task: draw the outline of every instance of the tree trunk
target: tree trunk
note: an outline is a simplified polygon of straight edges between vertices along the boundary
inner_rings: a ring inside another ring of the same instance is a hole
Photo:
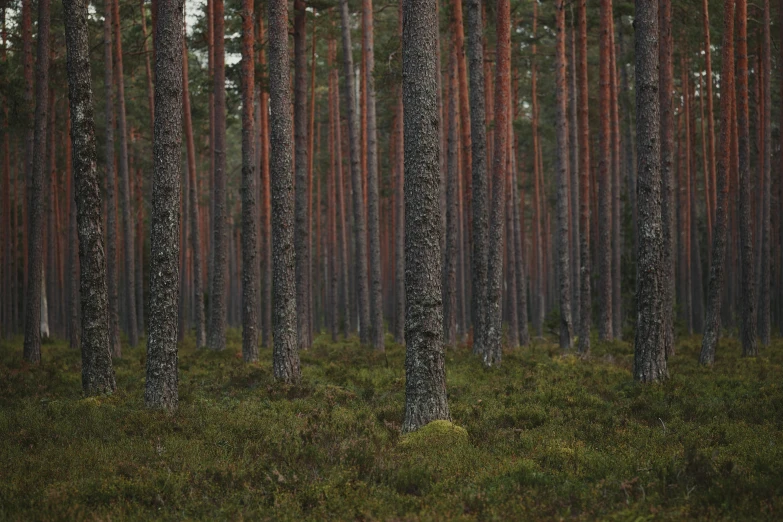
[[[261,295],[261,334],[263,346],[272,347],[272,270],[271,247],[271,199],[269,163],[269,118],[268,107],[269,93],[262,90],[259,96],[260,127],[259,131],[260,139],[260,173],[261,197],[260,228],[262,286]],[[258,15],[258,31],[257,42],[264,42],[264,34],[263,15]],[[259,61],[262,69],[266,71],[266,61],[265,46],[262,46],[259,52]]]
[[[459,168],[458,149],[459,145],[457,115],[458,94],[456,84],[457,76],[456,51],[452,50],[449,63],[448,86],[448,142],[446,193],[446,245],[442,278],[443,292],[443,320],[444,344],[453,347],[456,343],[457,305],[457,282],[456,277],[458,249],[458,203],[457,199]]]
[[[117,122],[119,137],[119,183],[122,215],[124,267],[126,298],[126,320],[128,339],[130,346],[135,347],[138,343],[139,337],[136,310],[136,300],[134,240],[131,201],[130,175],[128,161],[128,144],[126,114],[124,81],[122,40],[119,9],[119,0],[115,0],[113,11],[114,41],[114,80],[116,84],[116,109],[118,117]]]
[[[69,257],[68,266],[69,308],[68,317],[69,321],[70,347],[76,349],[80,347],[81,332],[80,317],[80,296],[77,290],[79,283],[79,248],[76,201],[76,184],[72,166],[72,151],[73,141],[71,137],[71,118],[68,110],[66,126],[66,179],[69,184],[69,206],[68,249]],[[97,160],[97,153],[93,140],[93,146],[92,157]],[[97,206],[99,224],[100,220],[101,205]],[[108,348],[108,336],[104,347]],[[97,174],[93,170],[93,176],[97,179]],[[94,141],[94,120],[93,122],[93,139]],[[105,267],[105,257],[103,263]]]
[[[612,320],[613,338],[621,340],[623,323],[622,304],[622,292],[621,253],[623,238],[621,225],[622,213],[621,203],[620,150],[619,86],[617,71],[617,61],[615,39],[615,26],[613,17],[610,21],[610,75],[612,134],[612,267]]]
[[[734,34],[734,0],[724,0],[724,25],[723,30],[721,84],[722,94],[720,98],[721,109],[720,140],[720,155],[718,159],[716,184],[717,200],[715,211],[715,228],[713,233],[712,258],[710,265],[710,275],[708,287],[705,329],[699,361],[703,365],[713,365],[720,333],[721,321],[721,307],[723,290],[727,235],[729,178],[731,170],[732,120],[731,113],[734,89],[734,52],[733,48]]]
[[[214,23],[213,35],[214,39],[214,60],[213,85],[214,107],[214,184],[212,195],[214,209],[212,226],[213,242],[213,264],[209,314],[209,326],[206,345],[213,350],[223,350],[226,345],[226,328],[228,301],[228,291],[226,282],[229,242],[227,236],[227,222],[226,135],[226,106],[224,34],[224,0],[212,0]]]
[[[483,360],[486,367],[500,364],[502,356],[501,344],[502,326],[501,306],[503,263],[503,223],[506,158],[508,147],[508,132],[510,76],[510,8],[508,0],[498,0],[496,28],[497,33],[495,94],[494,105],[494,118],[495,128],[493,150],[494,148],[492,183],[492,202],[489,231],[487,306],[487,315],[485,337],[483,344]]]
[[[639,248],[637,262],[637,327],[634,351],[634,379],[643,382],[652,382],[666,379],[668,375],[665,350],[661,339],[664,327],[661,290],[665,279],[661,264],[663,244],[661,189],[660,123],[658,91],[659,87],[658,68],[658,30],[657,1],[637,0],[635,24],[636,34],[636,97],[637,133],[639,148],[637,157],[639,217]]]
[[[543,189],[541,181],[543,179],[537,154],[540,146],[538,131],[538,119],[539,113],[537,91],[537,66],[536,62],[537,46],[534,42],[532,48],[531,79],[531,114],[533,159],[533,218],[532,225],[533,253],[534,257],[532,274],[534,286],[531,295],[533,299],[532,311],[533,315],[533,325],[539,338],[543,337],[543,324],[545,312],[545,271],[544,267],[545,259],[543,252],[544,235],[542,231],[543,198],[542,197]],[[533,43],[537,37],[537,2],[533,3]]]
[[[600,124],[599,140],[598,205],[598,237],[599,241],[597,246],[599,278],[598,282],[599,298],[599,310],[598,331],[600,340],[611,340],[613,335],[612,276],[612,182],[611,113],[611,32],[612,0],[601,0],[600,11],[600,29],[599,102]]]
[[[679,211],[678,228],[679,233],[678,250],[678,256],[681,272],[679,276],[681,300],[680,304],[681,316],[684,321],[688,335],[693,335],[692,288],[690,246],[690,217],[691,195],[690,183],[691,175],[691,151],[690,102],[688,82],[688,62],[684,57],[681,62],[681,94],[683,101],[683,105],[680,122],[684,131],[682,136],[678,135],[680,164],[678,170],[678,185],[680,197],[677,206]]]
[[[567,103],[566,86],[565,25],[565,0],[557,0],[555,5],[556,17],[555,79],[556,101],[556,130],[557,152],[555,160],[555,166],[557,186],[557,255],[559,276],[560,338],[560,349],[569,351],[572,347],[571,300],[571,267],[569,255],[568,203],[569,199],[568,144],[566,107]]]
[[[580,311],[578,343],[578,352],[587,355],[590,350],[590,331],[592,320],[590,248],[590,176],[588,98],[586,0],[579,0],[578,9],[578,62],[577,73],[579,148],[579,168],[580,176],[579,180],[580,202],[579,210],[580,232]]]
[[[46,156],[45,152],[48,117],[49,61],[50,5],[49,0],[39,0],[38,9],[38,28],[35,94],[36,105],[34,123],[34,143],[32,155],[32,169],[29,181],[29,208],[28,245],[29,273],[28,278],[24,345],[23,352],[24,360],[35,365],[41,363],[41,330],[42,300],[46,301],[41,295],[43,283],[43,208],[44,200],[43,187]]]
[[[512,120],[510,117],[507,128],[508,136],[508,141],[506,165],[505,230],[505,244],[507,279],[506,283],[508,326],[508,347],[517,348],[520,344],[519,331],[518,296],[516,251],[514,238],[515,234],[514,221],[514,203],[517,196],[516,179],[513,166],[512,157],[513,153],[511,144],[513,143]]]
[[[73,150],[74,183],[76,191],[77,216],[81,267],[80,287],[82,319],[82,388],[87,396],[113,392],[116,388],[110,350],[107,317],[107,294],[103,240],[100,187],[96,170],[97,154],[94,129],[93,106],[88,39],[88,15],[87,2],[83,0],[64,0],[64,10],[70,107],[73,119],[70,131]]]
[[[762,208],[760,265],[761,269],[760,278],[760,296],[758,316],[758,327],[761,343],[765,346],[769,346],[771,334],[770,296],[772,287],[771,270],[771,196],[772,180],[771,176],[772,142],[771,113],[771,47],[770,26],[771,20],[769,0],[764,0],[763,15],[763,45],[761,71],[763,78],[763,104],[764,108],[763,137],[764,151],[762,159],[763,191],[761,202]]]
[[[290,108],[291,98],[288,41],[288,19],[287,2],[280,0],[269,0],[268,5],[269,35],[268,41],[269,55],[269,77],[271,112],[270,133],[270,157],[272,200],[273,294],[274,306],[273,365],[274,375],[277,380],[287,383],[298,383],[301,378],[299,355],[297,349],[297,312],[294,249],[294,193],[292,165],[292,124]]]
[[[579,184],[581,164],[579,158],[578,107],[576,55],[577,53],[575,36],[573,3],[570,7],[571,20],[570,37],[570,62],[569,105],[570,117],[569,122],[570,170],[570,198],[572,221],[571,231],[573,248],[571,254],[572,272],[572,311],[573,329],[575,333],[581,332],[580,319],[581,315],[580,306],[580,265],[581,257],[580,230],[583,226],[580,222],[580,193]]]
[[[662,341],[667,358],[674,356],[674,324],[675,290],[675,262],[674,258],[675,238],[675,206],[673,158],[674,144],[673,95],[673,69],[671,15],[671,0],[660,0],[659,18],[660,24],[660,40],[659,57],[660,63],[659,92],[660,117],[661,183],[661,206],[663,233],[661,277],[663,333]],[[640,143],[637,132],[637,145]],[[642,224],[638,224],[640,231]],[[639,200],[638,205],[643,205]]]
[[[405,156],[406,287],[407,306],[406,315],[406,405],[402,431],[411,432],[434,420],[450,418],[447,400],[442,332],[441,269],[441,254],[438,247],[441,227],[441,221],[438,206],[440,173],[439,152],[439,122],[436,79],[438,34],[438,14],[435,0],[403,0],[403,81]],[[347,4],[342,0],[343,12],[347,12]]]
[[[747,0],[737,0],[737,19],[738,23],[737,36],[737,113],[739,156],[739,233],[741,258],[740,313],[741,317],[740,332],[744,356],[755,356],[759,354],[756,339],[756,322],[755,273],[751,215],[750,141],[748,115],[748,67],[747,34]]]
[[[715,144],[713,92],[712,64],[711,55],[710,30],[710,25],[708,0],[703,0],[702,4],[703,10],[703,22],[706,78],[706,83],[708,138],[708,155],[705,162],[708,166],[707,170],[710,179],[709,186],[709,203],[707,208],[709,215],[709,222],[715,223],[716,217],[716,167]]]
[[[150,271],[150,311],[145,393],[145,405],[150,408],[174,411],[178,404],[177,306],[180,274],[178,269],[180,221],[178,213],[181,197],[180,189],[181,167],[183,75],[183,0],[161,0],[158,6],[155,61],[156,86],[155,93],[155,118],[153,144],[154,169],[153,175]]]

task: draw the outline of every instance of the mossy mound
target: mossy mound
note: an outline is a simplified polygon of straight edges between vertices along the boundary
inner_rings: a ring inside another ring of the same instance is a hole
[[[469,443],[468,431],[465,428],[458,426],[447,420],[435,420],[413,432],[405,434],[400,439],[399,444],[401,448],[422,449],[465,445]]]

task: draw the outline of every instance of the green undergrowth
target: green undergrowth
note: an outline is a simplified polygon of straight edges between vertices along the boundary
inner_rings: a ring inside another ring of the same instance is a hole
[[[589,519],[614,520],[679,519],[781,520],[783,511],[783,343],[779,339],[758,358],[742,359],[736,340],[723,340],[714,369],[696,365],[700,338],[682,339],[670,364],[671,379],[663,385],[638,386],[631,379],[632,347],[624,342],[596,345],[588,361],[562,354],[553,343],[540,341],[529,347],[506,351],[501,368],[485,369],[466,347],[446,351],[449,401],[453,423],[440,422],[401,436],[404,398],[404,349],[389,342],[385,354],[359,346],[355,340],[334,345],[324,335],[302,356],[303,384],[287,387],[273,382],[270,349],[261,349],[261,364],[243,364],[239,332],[232,331],[225,352],[197,351],[191,338],[180,349],[180,409],[173,417],[143,408],[145,350],[125,348],[124,357],[115,362],[118,390],[113,396],[83,398],[80,393],[80,355],[61,341],[43,345],[43,365],[34,369],[21,362],[22,339],[0,345],[0,520],[245,519],[302,520],[370,519],[393,520],[492,520]]]

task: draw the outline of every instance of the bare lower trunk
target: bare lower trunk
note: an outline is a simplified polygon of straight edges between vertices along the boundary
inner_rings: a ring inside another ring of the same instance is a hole
[[[599,109],[600,117],[598,191],[598,242],[597,249],[599,278],[598,282],[599,304],[598,335],[601,340],[610,340],[613,334],[612,277],[612,188],[612,177],[611,168],[612,162],[611,139],[611,40],[610,33],[612,6],[611,0],[601,0],[600,13],[600,38]]]
[[[579,183],[580,259],[580,309],[578,350],[582,355],[590,352],[590,331],[592,320],[590,248],[590,178],[589,135],[588,104],[587,45],[586,10],[586,0],[579,0],[578,9],[578,57],[577,78],[578,100]]]
[[[65,19],[70,110],[72,117],[71,136],[77,216],[80,256],[80,286],[82,321],[81,351],[82,355],[82,387],[86,395],[110,393],[117,389],[112,366],[107,317],[107,294],[101,211],[100,183],[96,170],[97,156],[94,127],[92,90],[89,59],[87,2],[83,0],[65,0],[63,4]]]
[[[454,346],[456,342],[457,302],[457,283],[456,278],[458,247],[458,215],[457,186],[459,173],[457,107],[458,100],[456,90],[456,53],[452,51],[449,63],[448,88],[448,142],[446,193],[446,244],[443,271],[443,320],[444,342],[446,346]]]
[[[758,329],[761,342],[764,346],[770,345],[771,331],[770,296],[772,284],[771,277],[771,196],[772,180],[771,176],[772,140],[771,113],[771,49],[770,26],[771,21],[769,0],[764,0],[763,29],[763,46],[761,71],[763,76],[764,108],[763,140],[764,152],[762,160],[763,192],[761,200],[762,210],[761,235],[759,239],[761,243],[760,266],[760,296],[758,316]]]

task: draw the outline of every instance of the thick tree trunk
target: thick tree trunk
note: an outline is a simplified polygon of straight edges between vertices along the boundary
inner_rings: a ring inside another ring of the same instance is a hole
[[[367,196],[368,200],[367,211],[369,243],[369,275],[370,281],[369,300],[370,339],[375,349],[384,350],[384,328],[382,302],[380,236],[380,221],[379,206],[380,202],[378,172],[378,154],[376,112],[376,99],[374,73],[374,46],[373,5],[372,0],[363,0],[363,41],[366,52],[367,152]]]
[[[116,98],[117,124],[119,136],[119,182],[122,218],[124,270],[124,276],[126,300],[126,323],[129,345],[134,347],[138,344],[139,336],[136,311],[135,258],[135,251],[131,202],[131,196],[130,175],[128,161],[128,144],[123,64],[123,55],[119,8],[119,0],[115,0],[113,10],[114,46],[114,79],[116,86]]]
[[[497,36],[496,59],[497,57],[494,105],[494,149],[492,183],[492,200],[489,232],[487,303],[487,313],[485,337],[483,344],[483,361],[486,366],[500,365],[502,355],[501,343],[502,329],[501,298],[502,294],[504,215],[506,157],[508,152],[508,132],[510,76],[510,26],[509,22],[510,8],[508,0],[498,0],[496,26]]]
[[[457,307],[457,282],[456,278],[458,249],[458,203],[457,199],[459,168],[458,149],[459,145],[457,115],[458,94],[456,84],[457,78],[456,51],[452,50],[449,63],[448,86],[448,140],[446,194],[446,244],[442,279],[443,291],[443,320],[444,344],[448,346],[455,346],[456,342]]]
[[[274,304],[273,365],[274,375],[277,380],[287,383],[297,383],[301,378],[299,355],[297,349],[297,312],[294,249],[294,191],[292,165],[292,122],[290,109],[291,97],[288,42],[288,20],[287,3],[282,0],[269,0],[268,5],[269,35],[268,41],[269,55],[269,77],[271,112],[270,133],[270,157],[272,198],[273,296]]]
[[[73,120],[70,128],[76,197],[80,258],[80,286],[82,321],[82,387],[86,395],[110,393],[117,389],[112,367],[107,318],[107,294],[101,211],[100,186],[96,170],[97,156],[94,127],[92,90],[89,58],[87,1],[81,0],[64,0],[64,10],[70,107]]]
[[[661,210],[663,231],[661,289],[662,293],[663,343],[666,357],[672,357],[674,353],[675,265],[674,255],[675,241],[675,206],[673,156],[674,152],[673,83],[672,34],[671,23],[671,0],[660,0],[659,9],[660,35],[659,59],[660,65],[659,88],[660,122],[661,178]],[[637,205],[643,205],[640,200]],[[642,224],[638,224],[640,231]]]
[[[588,98],[587,51],[586,0],[579,0],[578,7],[578,57],[577,78],[578,104],[579,180],[580,262],[580,312],[578,342],[578,352],[585,355],[590,352],[590,333],[592,318],[590,248],[590,176]]]
[[[226,327],[228,303],[228,290],[226,281],[229,243],[227,236],[227,218],[226,127],[225,53],[224,48],[224,0],[212,0],[214,23],[213,35],[214,39],[214,62],[213,85],[214,107],[214,145],[213,150],[214,172],[214,185],[211,198],[214,207],[212,228],[213,244],[213,264],[209,313],[209,326],[206,345],[213,350],[224,350],[226,343]]]
[[[772,106],[771,89],[771,47],[770,26],[771,20],[769,0],[764,0],[763,17],[763,45],[761,71],[763,78],[763,104],[764,108],[763,137],[764,151],[762,159],[763,191],[761,200],[762,210],[761,234],[760,275],[760,295],[758,317],[758,329],[761,342],[764,346],[770,345],[771,331],[770,296],[772,284],[771,273],[771,196],[772,180],[771,176],[772,142],[771,111]]]
[[[298,347],[300,351],[309,349],[309,327],[310,321],[307,304],[310,300],[308,284],[308,274],[310,269],[309,248],[308,204],[309,192],[308,172],[307,99],[306,12],[304,0],[295,0],[294,5],[294,115],[295,159],[294,163],[295,175],[295,242],[297,317]]]
[[[363,199],[364,192],[360,164],[360,148],[357,110],[354,83],[352,49],[350,27],[350,17],[348,9],[347,0],[340,0],[340,9],[341,13],[344,75],[345,79],[344,88],[345,103],[347,107],[347,113],[350,153],[351,176],[353,192],[353,218],[355,274],[357,289],[360,340],[364,344],[370,343],[370,323],[369,296],[367,262],[367,240]]]
[[[450,418],[447,400],[442,332],[441,255],[438,245],[441,227],[441,220],[438,207],[440,171],[439,154],[439,120],[437,103],[436,66],[436,47],[438,43],[438,16],[435,0],[403,0],[403,80],[405,157],[406,289],[407,304],[406,317],[406,405],[402,431],[411,432],[434,420]],[[348,5],[343,1],[343,11]]]
[[[707,304],[705,329],[699,361],[703,365],[713,365],[720,333],[725,261],[727,236],[729,177],[732,166],[731,162],[732,122],[731,111],[733,103],[734,83],[734,15],[735,0],[724,0],[724,25],[723,30],[721,84],[722,94],[720,98],[721,111],[720,138],[720,154],[718,158],[716,185],[717,199],[715,210],[715,228],[713,234],[712,256],[707,296]]]
[[[50,6],[49,0],[38,0],[38,28],[35,94],[36,103],[34,123],[34,142],[32,154],[32,168],[28,192],[29,196],[28,255],[29,262],[26,306],[25,333],[23,353],[25,361],[35,364],[41,363],[41,329],[42,303],[46,299],[41,295],[43,284],[43,208],[44,200],[43,187],[45,171],[45,150],[48,119],[49,58]]]
[[[737,98],[737,116],[739,155],[739,231],[741,262],[740,309],[740,335],[744,356],[758,356],[758,349],[756,339],[756,317],[755,274],[753,240],[753,229],[751,219],[751,197],[750,148],[748,89],[747,10],[747,0],[737,0]]]
[[[599,102],[600,124],[599,140],[598,205],[598,242],[597,249],[599,278],[598,282],[599,304],[598,335],[601,340],[611,340],[613,335],[612,276],[612,160],[611,133],[611,66],[611,28],[612,0],[600,0],[600,29]]]
[[[637,134],[639,147],[637,156],[639,217],[639,246],[637,262],[637,327],[634,351],[634,379],[643,382],[654,382],[666,379],[668,375],[666,356],[662,339],[664,325],[662,304],[662,287],[665,280],[661,264],[663,244],[661,193],[661,174],[658,60],[659,56],[657,1],[636,0],[636,16],[635,20],[636,38],[636,108]]]
[[[566,108],[567,104],[566,86],[565,23],[565,0],[556,0],[555,8],[556,14],[556,47],[555,51],[556,129],[557,152],[555,160],[555,166],[557,186],[557,257],[559,276],[559,290],[560,326],[559,330],[560,346],[561,350],[570,350],[572,345],[571,304],[571,265],[569,255],[569,231],[568,226],[569,198],[568,145]]]
[[[253,23],[254,19],[252,0],[243,0],[242,5],[242,180],[242,321],[243,357],[246,362],[257,362],[259,357],[258,308],[258,248],[256,232],[256,225],[258,221],[256,155],[255,147],[256,133],[254,122],[254,91],[255,87],[254,64],[254,45],[255,39]]]
[[[145,393],[145,405],[150,408],[174,411],[178,404],[177,306],[179,287],[178,257],[181,246],[179,242],[180,226],[179,212],[181,196],[180,189],[181,168],[183,72],[183,12],[184,0],[159,0],[156,33],[155,73],[157,79],[155,93],[155,119],[153,145],[154,168],[153,173],[150,270],[150,311]]]

